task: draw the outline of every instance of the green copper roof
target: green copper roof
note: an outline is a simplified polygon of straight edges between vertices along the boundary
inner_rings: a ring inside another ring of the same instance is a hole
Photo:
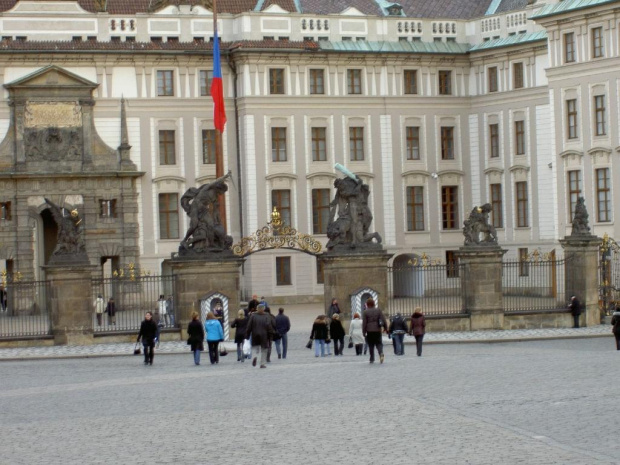
[[[536,12],[530,19],[537,19],[557,15],[568,12],[584,9],[606,4],[615,3],[619,3],[619,0],[566,0],[560,3],[550,5],[546,5]]]
[[[405,41],[390,42],[384,41],[375,42],[365,41],[349,41],[332,42],[328,41],[319,41],[318,43],[321,50],[341,52],[390,53],[422,53],[445,54],[462,54],[467,53],[469,49],[469,45],[455,42],[427,42],[415,41],[417,42]]]
[[[538,31],[538,32],[526,34],[518,34],[481,43],[471,47],[470,52],[492,49],[516,45],[539,41],[547,41],[547,35],[546,31]]]

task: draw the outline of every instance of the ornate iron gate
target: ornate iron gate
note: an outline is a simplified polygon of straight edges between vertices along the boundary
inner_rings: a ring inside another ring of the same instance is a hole
[[[610,315],[620,304],[620,245],[605,233],[600,249],[599,276],[599,307],[604,315]]]

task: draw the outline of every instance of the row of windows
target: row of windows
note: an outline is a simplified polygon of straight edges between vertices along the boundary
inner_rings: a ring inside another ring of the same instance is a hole
[[[605,58],[605,39],[603,27],[599,26],[590,29],[590,53],[592,59]],[[577,50],[576,37],[574,32],[568,32],[563,35],[564,59],[564,63],[573,63],[577,61]]]
[[[524,87],[524,66],[522,62],[515,62],[512,66],[512,79],[513,89],[520,89]],[[499,91],[499,71],[497,66],[492,66],[487,68],[488,84],[488,92],[492,93]]]
[[[157,96],[162,97],[166,97],[175,96],[174,74],[174,70],[157,70]],[[199,70],[200,96],[210,96],[210,90],[212,78],[212,71],[208,70]]]
[[[601,168],[595,170],[596,206],[596,218],[598,223],[611,222],[612,220],[611,191],[610,168]],[[573,170],[567,172],[568,199],[570,219],[574,217],[575,208],[578,198],[582,196],[582,188],[581,171],[577,170]]]
[[[606,98],[605,95],[595,95],[593,98],[593,127],[595,136],[605,136],[607,132]],[[566,102],[566,117],[567,139],[576,139],[579,137],[578,132],[578,110],[577,99],[568,99]]]
[[[99,209],[99,218],[117,218],[117,199],[98,199]],[[9,202],[0,202],[0,220],[7,221],[12,221],[12,204],[9,200]],[[68,215],[70,212],[64,212]]]

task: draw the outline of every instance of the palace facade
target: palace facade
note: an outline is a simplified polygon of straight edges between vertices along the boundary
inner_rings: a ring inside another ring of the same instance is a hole
[[[228,122],[223,136],[224,170],[234,172],[226,203],[227,229],[237,242],[266,224],[275,205],[287,224],[324,242],[337,162],[359,175],[371,188],[372,230],[380,232],[396,266],[422,254],[449,263],[463,242],[462,224],[473,207],[489,202],[500,243],[514,259],[537,250],[562,252],[558,240],[570,232],[571,213],[579,196],[585,197],[593,234],[620,237],[615,217],[620,214],[620,130],[620,0],[437,0],[433,2],[370,0],[219,0],[218,29],[222,44],[222,65]],[[46,265],[55,244],[55,227],[43,198],[83,212],[88,258],[106,274],[130,262],[154,273],[166,272],[161,263],[177,250],[189,222],[178,201],[186,189],[215,179],[215,150],[212,101],[209,92],[212,64],[213,20],[210,1],[100,0],[56,1],[0,0],[0,83],[5,87],[0,106],[0,254],[8,271],[19,271],[29,279],[44,279]],[[255,293],[290,303],[323,299],[322,273],[315,257],[285,250],[257,253],[247,258],[243,280],[244,297]]]

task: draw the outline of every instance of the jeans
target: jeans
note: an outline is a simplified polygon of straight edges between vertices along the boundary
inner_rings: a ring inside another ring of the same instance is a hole
[[[580,315],[573,315],[574,324],[574,328],[579,328],[579,321]]]
[[[265,366],[266,361],[267,357],[267,353],[268,349],[266,348],[262,349],[261,345],[255,345],[257,346],[252,346],[252,355],[256,358],[257,358],[260,365],[261,366]]]
[[[287,335],[286,333],[281,336],[281,339],[275,341],[276,346],[276,350],[279,356],[280,356],[281,354],[282,358],[286,358],[287,352],[288,341],[287,339]]]
[[[219,354],[218,349],[219,341],[207,341],[208,346],[209,356],[211,364],[218,363],[219,361]]]
[[[415,336],[416,342],[417,356],[421,356],[422,354],[422,348],[424,335],[423,334],[421,335],[417,335]]]
[[[194,361],[196,365],[199,365],[200,363],[201,353],[200,349],[196,349],[198,350],[194,350]]]
[[[148,363],[152,364],[153,363],[154,353],[154,342],[151,342],[143,341],[144,359],[145,364]]]
[[[325,346],[327,350],[327,355],[332,355],[331,348],[331,340],[329,343],[325,342]]]
[[[343,337],[339,339],[333,339],[334,343],[334,355],[338,356],[339,355],[343,355],[344,343],[344,337]]]
[[[236,344],[237,348],[237,361],[242,361],[243,363],[244,357],[245,359],[243,352],[243,344],[245,343],[241,342],[243,343],[238,343]]]
[[[319,346],[320,348],[320,356],[323,357],[325,356],[325,340],[323,339],[315,339],[315,357],[319,357]]]
[[[101,326],[102,324],[102,314],[98,313],[96,314],[97,322],[98,326]],[[4,312],[4,309],[3,310]]]
[[[394,349],[395,355],[404,355],[404,338],[405,334],[404,333],[398,334],[393,332],[392,337],[394,345]]]

